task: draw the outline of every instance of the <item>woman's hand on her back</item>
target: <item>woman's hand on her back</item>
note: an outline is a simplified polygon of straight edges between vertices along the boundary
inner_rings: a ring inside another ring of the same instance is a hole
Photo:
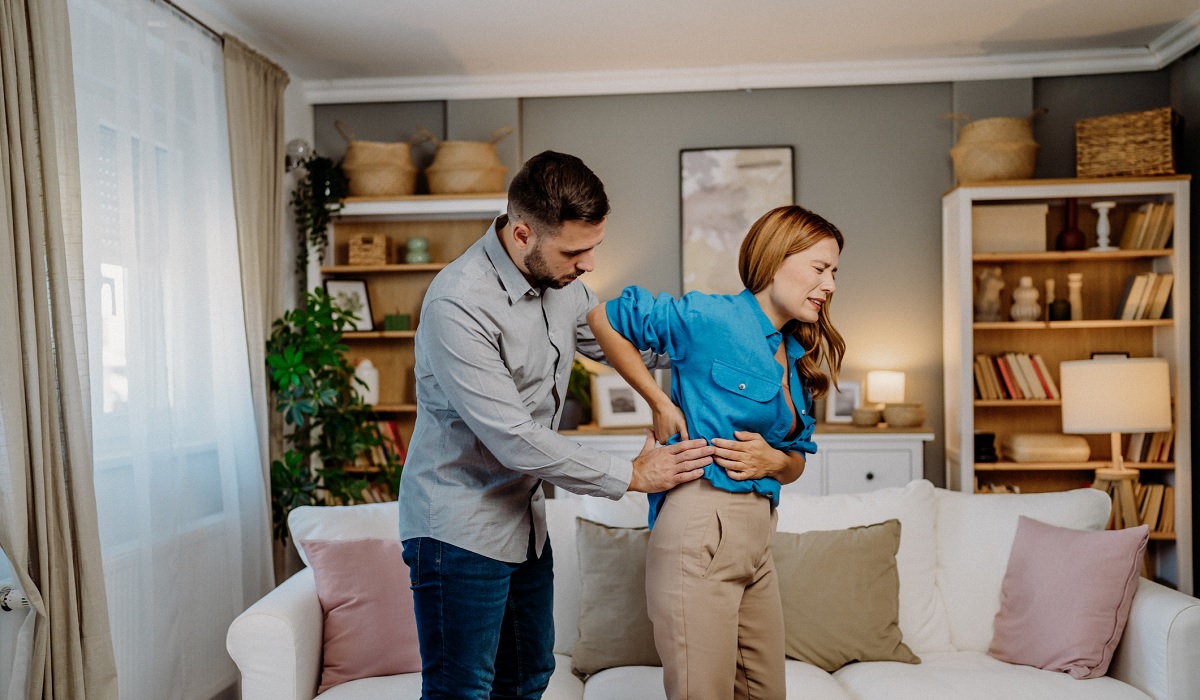
[[[653,430],[656,441],[661,444],[666,444],[670,437],[678,433],[680,442],[689,440],[686,421],[682,410],[668,399],[668,400],[652,406],[653,416]]]

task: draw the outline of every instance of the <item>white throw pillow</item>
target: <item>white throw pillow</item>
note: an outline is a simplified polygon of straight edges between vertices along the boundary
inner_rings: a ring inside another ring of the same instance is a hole
[[[289,512],[288,525],[293,541],[305,566],[309,566],[309,560],[300,543],[304,540],[341,540],[371,538],[399,540],[399,512],[397,502],[344,506],[300,506]]]
[[[579,634],[578,625],[582,593],[576,542],[575,523],[584,502],[601,499],[568,495],[560,498],[550,498],[546,500],[547,533],[552,544],[554,564],[554,614],[555,636],[554,653],[572,656]]]
[[[1106,526],[1110,509],[1110,498],[1100,490],[1086,488],[1065,492],[1030,494],[971,494],[942,490],[937,490],[937,586],[949,616],[951,642],[957,650],[986,652],[992,640],[994,618],[1000,607],[1001,588],[1017,527],[1018,518],[1022,515],[1056,526],[1084,530],[1100,530]]]
[[[936,551],[935,546],[935,489],[928,480],[916,480],[903,487],[886,488],[864,493],[814,496],[784,491],[779,508],[778,531],[799,533],[821,530],[837,530],[878,523],[895,518],[901,522],[901,540],[896,557],[899,580],[899,624],[905,643],[917,654],[951,649],[948,617],[935,588]]]

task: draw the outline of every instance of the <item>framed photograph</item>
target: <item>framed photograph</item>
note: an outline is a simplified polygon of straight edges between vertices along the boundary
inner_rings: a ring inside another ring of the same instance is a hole
[[[593,410],[596,422],[601,428],[651,426],[653,418],[651,410],[647,402],[618,373],[592,375],[592,388]]]
[[[740,245],[750,226],[763,214],[776,207],[794,203],[794,162],[792,146],[686,149],[680,152],[682,289],[684,293],[695,290],[708,293],[737,294],[743,289],[736,266]]]
[[[323,282],[325,292],[329,295],[338,307],[353,314],[357,319],[349,329],[357,331],[370,331],[374,330],[373,320],[367,284],[364,279],[328,279]]]
[[[853,381],[839,380],[837,389],[832,389],[825,399],[826,403],[825,421],[829,423],[851,423],[853,410],[860,407],[862,403],[862,386],[860,381]]]

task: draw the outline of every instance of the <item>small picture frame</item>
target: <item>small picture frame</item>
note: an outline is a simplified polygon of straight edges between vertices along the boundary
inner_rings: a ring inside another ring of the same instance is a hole
[[[603,428],[650,426],[653,421],[653,414],[647,402],[618,373],[592,375],[592,395],[594,412],[597,424]]]
[[[357,318],[348,329],[355,331],[373,331],[374,327],[369,294],[366,279],[328,279],[323,282],[325,293],[331,297],[335,305],[341,309],[351,313]]]
[[[826,403],[825,419],[826,423],[851,423],[854,409],[861,407],[862,401],[862,384],[858,381],[839,380],[837,388],[831,388],[825,399]]]

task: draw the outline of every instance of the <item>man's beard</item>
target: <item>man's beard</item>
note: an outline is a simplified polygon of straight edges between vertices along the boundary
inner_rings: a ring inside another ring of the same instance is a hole
[[[534,287],[544,288],[562,289],[576,279],[580,275],[574,275],[558,278],[553,276],[542,253],[542,245],[539,241],[531,250],[525,259],[525,264]]]

